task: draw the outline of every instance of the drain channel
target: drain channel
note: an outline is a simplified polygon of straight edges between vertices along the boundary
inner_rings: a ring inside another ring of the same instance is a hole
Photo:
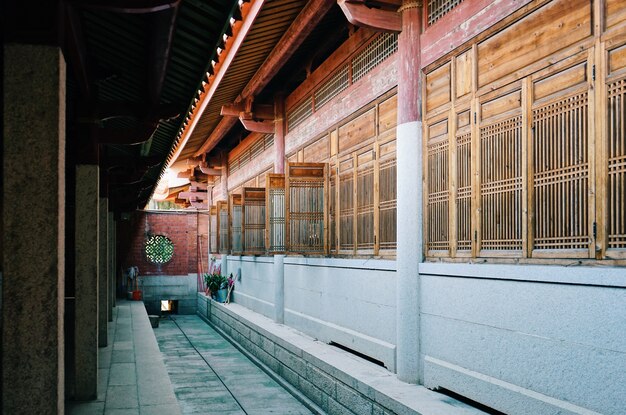
[[[227,386],[223,380],[219,375],[212,367],[203,355],[202,355],[191,341],[187,335],[179,325],[176,320],[171,315],[167,317],[177,326],[177,327],[194,350],[202,359],[213,373],[218,379],[235,401],[244,413],[244,414],[249,415],[248,413],[240,402]]]

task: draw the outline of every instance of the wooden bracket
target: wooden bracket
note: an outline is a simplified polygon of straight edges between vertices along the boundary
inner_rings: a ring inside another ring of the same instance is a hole
[[[220,112],[220,115],[225,116],[229,116],[240,117],[243,112],[249,119],[262,120],[274,121],[274,109],[272,104],[257,104],[251,105],[249,109],[246,106],[244,102],[223,105]]]
[[[402,22],[400,13],[394,10],[385,10],[378,8],[370,8],[364,1],[352,0],[336,0],[342,10],[348,21],[356,26],[369,28],[378,31],[398,33],[402,31]]]

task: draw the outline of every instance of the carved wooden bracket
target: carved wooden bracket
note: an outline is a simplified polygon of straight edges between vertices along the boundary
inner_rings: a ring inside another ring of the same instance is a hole
[[[336,0],[342,10],[348,21],[356,26],[369,28],[378,31],[399,33],[402,29],[402,24],[401,15],[395,10],[386,10],[379,8],[370,7],[362,0]]]

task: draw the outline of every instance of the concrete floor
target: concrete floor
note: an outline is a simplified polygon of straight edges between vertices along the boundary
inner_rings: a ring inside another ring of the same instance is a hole
[[[160,348],[164,356],[167,369],[183,414],[191,413],[233,415],[258,414],[312,414],[309,410],[208,325],[197,316],[181,316],[161,319],[159,328],[154,330]]]
[[[197,316],[176,316],[160,319],[160,328],[152,329],[142,302],[118,301],[114,313],[113,322],[109,324],[109,346],[99,349],[98,360],[98,396],[96,400],[87,402],[66,402],[66,415],[162,415],[196,414],[251,415],[278,414],[312,414],[309,410]]]

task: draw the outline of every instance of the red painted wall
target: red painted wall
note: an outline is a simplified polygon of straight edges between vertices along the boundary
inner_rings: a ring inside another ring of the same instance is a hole
[[[124,269],[133,266],[138,266],[140,275],[185,275],[198,272],[201,268],[200,259],[202,259],[202,266],[206,271],[207,265],[207,227],[208,215],[201,212],[135,212],[128,221],[118,221],[118,257],[120,266]],[[150,235],[164,235],[174,243],[174,253],[172,259],[167,263],[158,265],[148,261],[145,254],[145,243]],[[200,246],[203,250],[202,255],[198,255]]]

